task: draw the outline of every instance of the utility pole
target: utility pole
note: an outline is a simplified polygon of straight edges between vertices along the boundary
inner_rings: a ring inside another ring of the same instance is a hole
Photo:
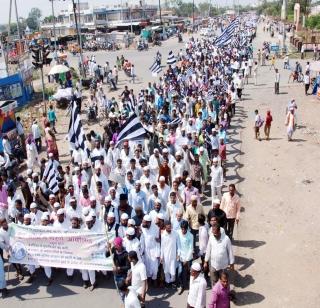
[[[160,23],[162,26],[162,19],[161,4],[161,0],[159,0],[158,3],[159,9],[159,13]]]
[[[54,4],[54,0],[48,0],[51,1],[52,14],[53,18],[53,26],[54,42],[54,59],[58,58],[57,57],[57,39],[56,34],[55,19]]]
[[[195,18],[194,14],[195,10],[195,5],[194,0],[193,1],[192,12],[192,16],[193,30],[194,32],[195,24]]]
[[[72,0],[73,8],[74,17],[77,33],[77,38],[79,46],[80,56],[80,75],[81,77],[85,77],[85,70],[83,66],[83,62],[82,47],[81,33],[79,33],[79,29],[77,17],[76,10],[76,5],[75,0]],[[79,0],[78,0],[79,12],[80,12]]]
[[[132,14],[131,7],[129,7],[130,21],[131,33],[133,33],[133,29],[132,18]]]
[[[18,38],[19,43],[20,55],[18,52],[18,67],[21,73],[21,68],[20,57],[22,53],[22,39],[20,31],[19,20],[18,10],[17,5],[17,1],[15,0],[15,8],[16,18],[17,26]],[[24,88],[24,81],[22,77],[21,79],[23,88]],[[18,51],[18,48],[17,49]]]

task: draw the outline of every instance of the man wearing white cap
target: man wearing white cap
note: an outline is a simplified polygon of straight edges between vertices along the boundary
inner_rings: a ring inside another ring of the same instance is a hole
[[[143,169],[143,174],[140,179],[142,185],[145,185],[148,180],[151,185],[156,184],[157,181],[156,180],[155,176],[151,174],[150,169],[150,167],[149,166],[145,166]]]
[[[93,219],[93,224],[92,229],[91,227],[92,232],[100,233],[104,233],[105,232],[104,223],[102,223],[98,218],[97,220],[97,215],[95,211],[96,210],[91,209],[89,213],[89,217],[90,215]]]
[[[124,238],[126,233],[126,231],[128,228],[128,221],[129,217],[127,213],[123,213],[122,215],[121,213],[120,219],[120,223],[118,231],[118,236],[122,238]]]
[[[32,283],[35,275],[34,275],[36,267],[34,266],[36,265],[26,265],[28,271],[30,276],[29,277],[26,281],[26,283]],[[23,217],[23,225],[27,226],[31,226],[31,218],[30,214],[25,214]]]
[[[53,227],[57,229],[64,230],[68,229],[70,224],[65,218],[65,213],[64,209],[60,208],[57,212],[57,219],[54,221],[53,226]]]
[[[110,146],[107,153],[107,157],[106,162],[110,169],[111,170],[113,170],[117,165],[117,161],[120,157],[120,151],[118,147],[115,147],[115,143],[111,140],[110,142]]]
[[[213,158],[212,162],[211,171],[211,191],[212,197],[213,199],[217,197],[217,198],[221,199],[222,195],[222,188],[224,180],[223,175],[223,171],[222,167],[218,164],[218,158]]]
[[[52,277],[52,268],[50,267],[45,266],[44,269],[45,274],[48,280],[46,286],[50,286],[53,280]],[[40,217],[41,219],[40,224],[41,222],[41,226],[46,227],[44,226],[49,226],[49,218],[48,213],[42,213],[41,217]]]
[[[128,227],[128,228],[126,231],[126,236],[123,240],[123,246],[126,250],[127,252],[134,251],[136,252],[139,260],[141,260],[141,244],[137,237],[136,239],[135,233],[135,229],[132,227]]]
[[[160,261],[163,265],[163,268],[165,276],[165,284],[169,285],[176,281],[175,280],[176,269],[178,257],[178,237],[175,231],[172,231],[172,227],[170,222],[166,220],[165,225],[165,231],[161,235],[161,244],[160,257]]]
[[[84,288],[88,288],[89,286],[89,279],[91,284],[90,291],[93,291],[96,287],[97,286],[96,281],[96,277],[95,270],[82,270],[82,278],[84,282]],[[84,230],[94,232],[93,229],[93,225],[94,225],[92,216],[90,215],[88,215],[85,219],[85,226]]]
[[[69,206],[66,211],[66,220],[70,222],[73,217],[81,217],[82,211],[81,213],[81,209],[77,204],[76,198],[72,197],[69,202]]]
[[[123,166],[127,169],[129,169],[130,165],[130,160],[133,156],[133,151],[131,147],[130,148],[129,143],[126,139],[123,143],[123,147],[120,152],[120,159],[122,160]]]
[[[175,160],[172,164],[173,176],[174,179],[177,175],[182,175],[183,171],[186,170],[186,167],[184,162],[182,158],[182,153],[179,149],[175,154]]]
[[[106,218],[109,213],[113,213],[115,220],[116,223],[119,223],[119,214],[115,207],[112,203],[112,199],[110,195],[109,195],[104,198],[104,203],[102,206],[100,212],[100,219],[101,221],[105,221]]]
[[[164,176],[160,176],[159,179],[158,190],[160,198],[164,201],[163,208],[165,211],[166,209],[166,205],[169,199],[170,188],[169,185],[166,184],[165,178]]]
[[[39,174],[37,172],[33,172],[32,175],[32,187],[30,188],[31,192],[31,193],[35,195],[40,183],[39,178]]]
[[[60,208],[61,207],[59,202],[54,202],[52,206],[53,211],[51,212],[50,217],[50,221],[52,225],[57,219],[57,212]],[[54,195],[53,194],[49,196],[49,202],[50,200],[50,196],[53,201],[55,201],[55,199]],[[53,196],[54,198],[52,198]]]
[[[190,308],[205,308],[206,306],[206,290],[207,284],[205,279],[201,273],[201,267],[199,263],[195,262],[194,262],[191,267],[191,272],[190,283],[189,292],[187,300],[187,307]]]
[[[159,176],[159,170],[160,166],[162,163],[163,159],[158,149],[154,149],[154,151],[152,155],[150,157],[149,161],[149,165],[151,170],[151,174],[157,179]]]
[[[171,154],[169,152],[168,148],[164,148],[162,152],[162,155],[163,159],[167,159],[168,161],[168,163],[171,169],[173,163],[175,160],[174,156]]]
[[[41,131],[38,124],[36,119],[34,119],[31,128],[32,134],[35,141],[36,146],[37,148],[37,150],[40,154],[42,145],[41,142]]]
[[[39,211],[37,204],[34,202],[32,202],[30,206],[30,210],[31,222],[32,225],[40,225],[41,221],[41,218],[43,213],[40,209]]]
[[[109,212],[104,220],[105,226],[105,230],[108,234],[108,238],[111,245],[113,241],[118,235],[119,224],[116,222],[114,213],[113,212]]]
[[[151,218],[153,223],[156,224],[157,218],[160,213],[162,215],[160,216],[162,220],[168,219],[168,215],[167,215],[166,211],[163,210],[162,206],[161,201],[160,199],[156,199],[154,204],[154,208],[149,214]]]
[[[151,218],[149,215],[145,215],[142,222],[142,229],[141,227],[142,232],[140,240],[142,249],[142,253],[147,272],[147,276],[152,279],[153,283],[155,284],[157,277],[160,255],[160,232],[158,227],[151,222]]]
[[[212,135],[210,135],[210,137],[212,153],[216,152],[217,153],[219,149],[219,137],[217,133],[218,133],[217,129],[215,128],[213,128],[212,131]]]
[[[151,184],[149,180],[147,179],[144,183],[144,185],[142,187],[142,192],[143,190],[146,194],[146,197],[148,201],[149,199],[149,198],[152,194],[153,193],[151,188]]]
[[[144,212],[147,213],[147,199],[146,194],[145,192],[141,190],[141,183],[138,179],[135,183],[135,188],[131,189],[128,197],[128,201],[130,206],[134,209],[135,209],[137,205],[142,205]]]

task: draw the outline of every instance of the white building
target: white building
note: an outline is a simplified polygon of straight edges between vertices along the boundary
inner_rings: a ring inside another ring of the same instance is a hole
[[[155,19],[157,14],[157,5],[146,5],[143,1],[138,4],[133,4],[138,1],[131,1],[125,6],[118,5],[97,7],[91,6],[87,3],[80,3],[80,21],[79,26],[82,32],[93,32],[97,30],[104,31],[108,29],[125,27],[134,26],[138,26],[146,21]],[[71,35],[75,35],[76,31],[73,8],[71,3],[67,9],[59,12],[55,18],[56,37]],[[42,23],[40,28],[44,31],[53,31],[53,23]],[[78,13],[78,6],[75,12]]]

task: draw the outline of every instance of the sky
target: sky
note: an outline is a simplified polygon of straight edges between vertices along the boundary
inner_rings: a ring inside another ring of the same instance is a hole
[[[43,17],[51,15],[51,2],[48,0],[16,0],[18,8],[18,15],[26,18],[31,8],[35,7],[39,8],[42,12]],[[87,2],[92,5],[96,6],[109,4],[117,4],[121,2],[126,3],[126,2],[139,4],[139,0],[87,0],[79,2]],[[9,8],[10,0],[0,0],[1,7],[0,14],[0,24],[4,24],[8,23],[9,15]],[[55,12],[59,12],[60,10],[65,8],[72,3],[71,0],[64,0],[66,1],[58,0],[54,0],[54,4]],[[232,5],[233,0],[210,0],[214,5],[218,2],[221,6],[225,4]],[[235,3],[245,4],[254,2],[254,0],[235,0]],[[146,3],[151,4],[158,4],[158,0],[146,0]],[[196,4],[202,1],[200,0],[195,0]],[[15,21],[15,15],[12,15],[12,16]],[[165,0],[161,0],[161,2],[165,3]],[[14,8],[12,12],[14,14]],[[12,1],[14,4],[14,0]]]

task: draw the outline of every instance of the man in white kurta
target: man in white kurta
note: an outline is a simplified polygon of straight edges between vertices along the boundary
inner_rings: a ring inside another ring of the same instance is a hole
[[[95,173],[92,177],[90,189],[91,194],[95,196],[99,195],[98,194],[97,187],[97,182],[101,182],[102,184],[102,188],[104,192],[108,192],[109,188],[108,180],[106,176],[101,172],[101,168],[98,164],[95,168]]]
[[[170,222],[166,222],[165,230],[162,234],[161,239],[161,251],[160,258],[162,265],[163,263],[163,268],[165,276],[165,283],[169,284],[175,281],[175,277],[177,261],[178,247],[178,238],[176,233],[172,229]]]
[[[110,146],[107,153],[107,160],[106,162],[107,164],[110,168],[112,170],[117,167],[117,161],[120,157],[120,152],[119,148],[115,147],[115,145],[113,141],[110,141]]]
[[[140,240],[141,244],[141,247],[148,278],[151,278],[154,282],[157,278],[158,269],[159,265],[160,251],[160,236],[159,229],[156,225],[151,222],[151,218],[149,215],[145,215],[142,222],[142,232]]]
[[[212,198],[218,197],[221,201],[222,193],[222,187],[224,179],[223,178],[223,170],[221,166],[219,166],[217,157],[216,159],[215,157],[213,160],[213,163],[211,169],[211,184]]]
[[[141,260],[141,244],[138,238],[135,237],[135,229],[132,227],[128,227],[128,228],[126,231],[126,236],[123,240],[123,246],[126,250],[127,252],[131,251],[135,251],[140,262]]]
[[[47,266],[44,266],[44,271],[47,278],[47,286],[50,286],[53,280],[52,277],[52,268]],[[40,220],[41,226],[45,227],[49,225],[49,217],[46,213],[42,213]],[[30,207],[31,207],[33,203],[32,203]]]
[[[38,152],[35,143],[34,143],[29,139],[26,145],[27,161],[27,166],[29,169],[33,169],[36,166],[40,167],[38,157]]]
[[[159,168],[163,160],[162,156],[161,156],[159,151],[158,149],[154,149],[154,154],[151,155],[149,160],[149,164],[152,176],[153,175],[157,180],[159,176]]]
[[[95,288],[97,284],[96,283],[96,275],[95,270],[82,270],[82,278],[84,282],[84,288],[87,288],[89,285],[89,279],[91,284],[90,291],[93,291]],[[93,225],[94,225],[92,216],[88,215],[85,219],[85,223],[86,225],[84,229],[85,230],[90,232],[94,232],[93,229]]]

